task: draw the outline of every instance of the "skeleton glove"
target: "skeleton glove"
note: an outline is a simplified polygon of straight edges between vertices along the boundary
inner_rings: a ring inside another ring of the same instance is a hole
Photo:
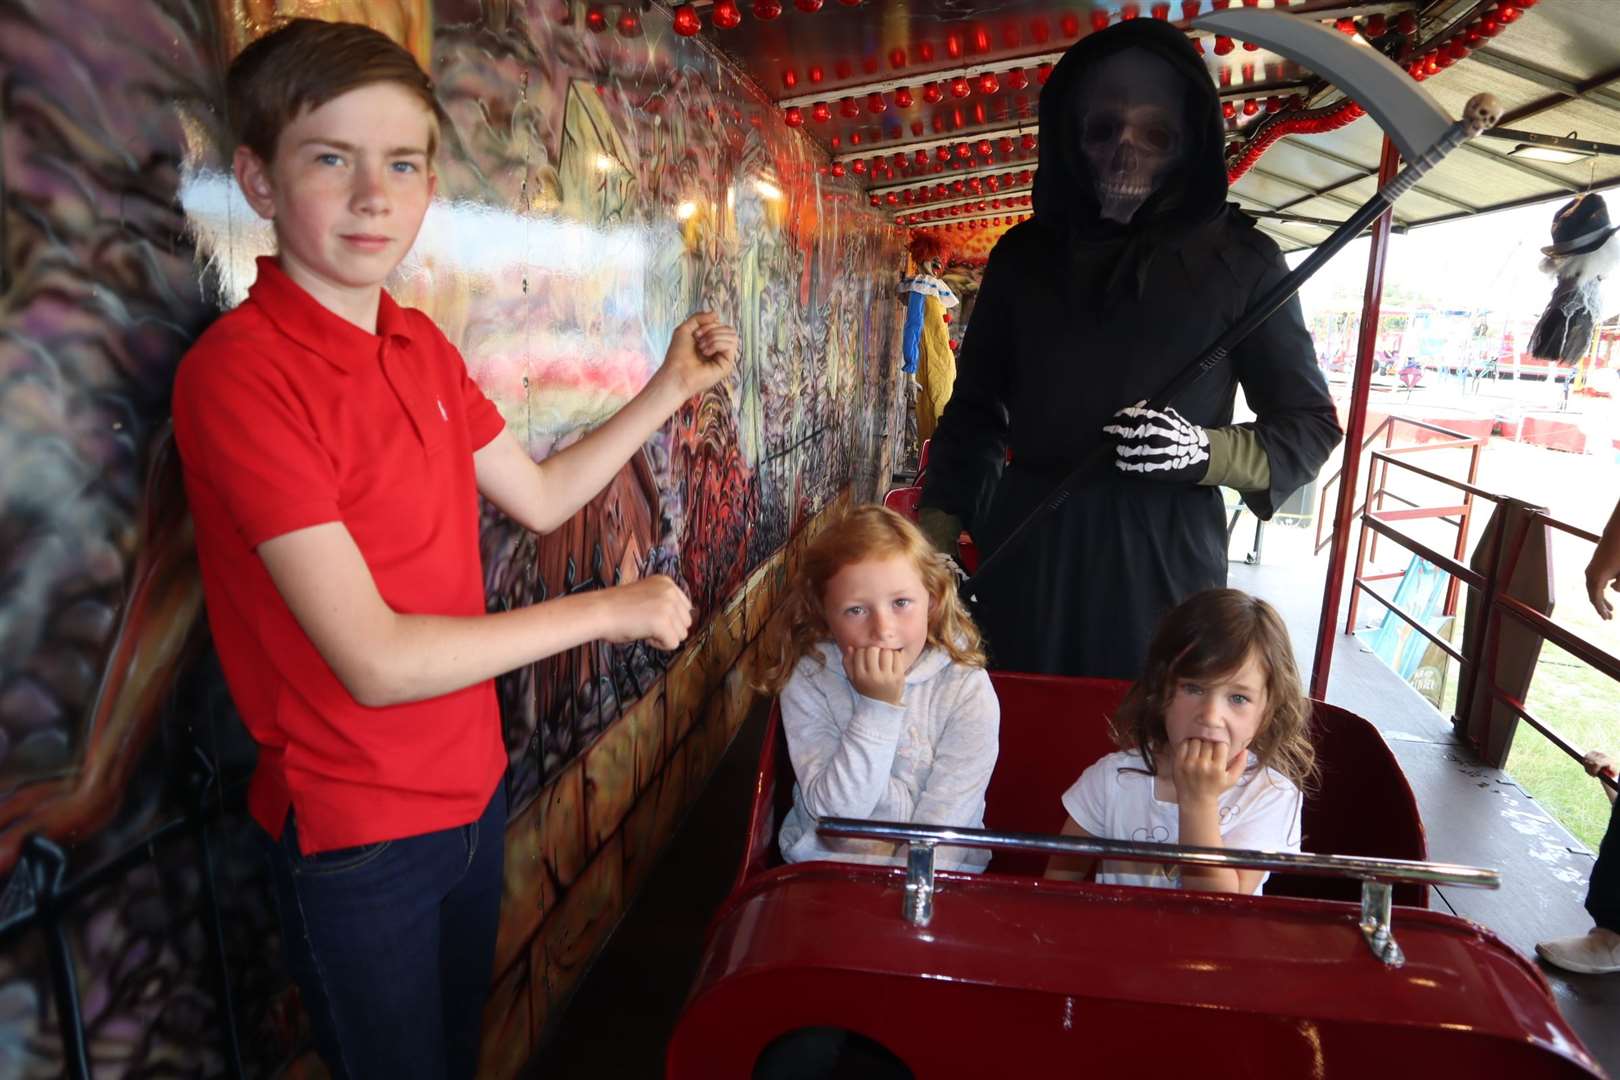
[[[1123,472],[1164,481],[1196,484],[1204,478],[1210,466],[1210,443],[1206,429],[1189,422],[1174,409],[1167,407],[1162,411],[1147,408],[1145,400],[1117,412],[1102,432],[1112,437],[1115,445],[1115,467]]]

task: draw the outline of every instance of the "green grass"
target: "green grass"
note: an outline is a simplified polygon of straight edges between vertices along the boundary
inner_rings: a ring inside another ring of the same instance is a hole
[[[1554,645],[1545,645],[1526,701],[1527,709],[1579,750],[1603,749],[1612,752],[1620,748],[1620,685]],[[1609,820],[1610,805],[1598,781],[1587,776],[1581,765],[1529,725],[1521,722],[1505,766],[1510,776],[1595,852]]]

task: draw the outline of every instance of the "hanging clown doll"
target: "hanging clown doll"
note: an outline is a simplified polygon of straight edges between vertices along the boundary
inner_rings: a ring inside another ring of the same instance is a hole
[[[1601,282],[1620,266],[1620,244],[1613,239],[1620,226],[1611,226],[1603,197],[1595,193],[1586,193],[1566,204],[1556,213],[1552,228],[1553,245],[1541,249],[1545,257],[1540,268],[1557,279],[1553,295],[1533,331],[1528,352],[1535,358],[1565,364],[1576,363],[1587,351],[1602,309]]]
[[[938,275],[943,266],[945,253],[943,243],[936,237],[920,234],[913,238],[910,247],[914,273],[902,279],[899,293],[908,306],[903,338],[903,370],[914,377],[917,386],[916,407],[918,439],[930,439],[951,394],[955,378],[955,362],[948,335],[946,310],[959,304],[955,294]]]

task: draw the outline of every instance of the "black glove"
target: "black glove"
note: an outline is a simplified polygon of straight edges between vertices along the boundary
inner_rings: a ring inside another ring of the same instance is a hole
[[[1210,442],[1205,429],[1188,421],[1173,408],[1167,407],[1162,411],[1147,409],[1145,400],[1114,413],[1113,422],[1103,428],[1103,432],[1113,438],[1115,445],[1115,467],[1123,472],[1158,480],[1185,483],[1197,483],[1205,477],[1210,465]]]

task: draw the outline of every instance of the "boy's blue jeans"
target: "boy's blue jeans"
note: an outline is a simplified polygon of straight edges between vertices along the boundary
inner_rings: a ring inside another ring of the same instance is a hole
[[[286,957],[311,1022],[318,1051],[338,1080],[421,1078],[425,1080],[465,1080],[476,1072],[484,1006],[490,985],[502,887],[506,802],[503,778],[478,822],[431,833],[304,856],[299,853],[295,820],[291,814],[280,839],[265,837]]]

